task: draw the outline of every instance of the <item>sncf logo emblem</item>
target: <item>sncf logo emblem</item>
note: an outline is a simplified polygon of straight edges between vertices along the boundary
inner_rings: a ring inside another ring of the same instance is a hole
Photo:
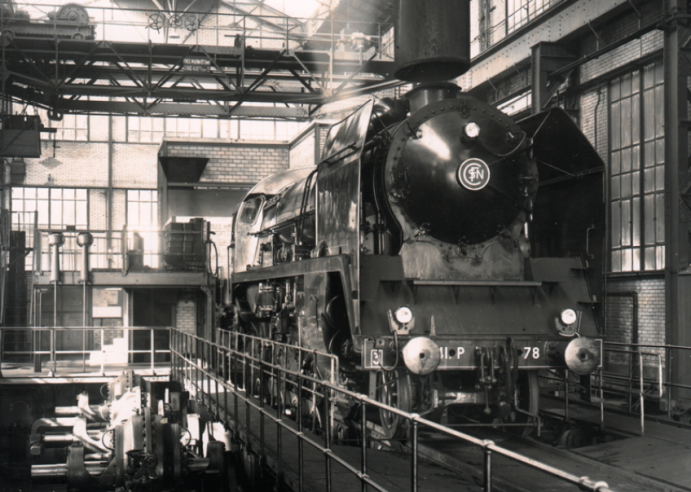
[[[487,164],[481,160],[476,158],[472,158],[465,161],[459,166],[457,176],[461,185],[467,189],[473,191],[481,190],[488,184],[490,177],[490,170]]]

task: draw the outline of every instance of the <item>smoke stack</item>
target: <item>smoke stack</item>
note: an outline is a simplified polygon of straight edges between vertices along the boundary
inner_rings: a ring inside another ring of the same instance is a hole
[[[421,82],[425,83],[447,81],[459,76],[467,71],[470,65],[470,0],[398,0],[397,22],[395,29],[395,74],[398,79],[413,82]]]

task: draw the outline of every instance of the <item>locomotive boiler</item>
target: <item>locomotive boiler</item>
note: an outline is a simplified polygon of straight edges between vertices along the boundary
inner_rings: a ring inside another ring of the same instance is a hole
[[[462,416],[478,423],[501,422],[509,426],[531,426],[538,409],[538,370],[566,369],[586,378],[602,364],[599,334],[600,271],[603,235],[602,162],[567,114],[556,109],[517,123],[500,111],[464,93],[451,83],[420,83],[403,100],[385,99],[369,101],[330,129],[321,160],[316,168],[291,170],[267,178],[250,191],[238,209],[233,228],[232,320],[230,329],[339,356],[338,383],[398,408],[450,422]],[[380,411],[379,424],[388,438],[401,431],[396,415]],[[329,368],[316,361],[297,369],[328,378]],[[354,410],[346,403],[339,406],[343,420]]]

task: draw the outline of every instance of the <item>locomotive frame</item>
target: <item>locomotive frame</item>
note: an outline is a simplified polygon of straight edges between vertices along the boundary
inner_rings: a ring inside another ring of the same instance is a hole
[[[291,170],[266,179],[249,192],[238,209],[233,227],[233,269],[227,329],[339,356],[338,383],[400,409],[454,424],[461,415],[475,425],[502,423],[531,430],[536,426],[539,400],[538,370],[569,369],[589,381],[588,375],[601,366],[600,310],[603,228],[602,161],[572,121],[562,110],[552,110],[517,123],[499,111],[464,94],[451,84],[422,85],[408,94],[410,114],[400,100],[369,101],[330,129],[318,168]],[[379,424],[384,437],[393,438],[404,432],[395,416],[380,411]],[[330,379],[328,364],[317,359],[303,370]],[[341,420],[347,423],[357,409],[345,401],[339,407]],[[516,195],[502,188],[515,185]]]

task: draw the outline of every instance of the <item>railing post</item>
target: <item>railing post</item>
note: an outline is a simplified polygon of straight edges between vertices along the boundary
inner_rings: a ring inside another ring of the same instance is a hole
[[[277,434],[276,438],[277,452],[277,471],[276,482],[277,480],[276,489],[278,490],[282,490],[282,463],[283,459],[282,452],[282,424],[283,410],[281,402],[282,400],[282,390],[283,372],[279,369],[275,371],[276,381],[277,405]],[[275,350],[271,351],[275,353]]]
[[[326,386],[323,386],[324,402],[324,419],[323,419],[325,431],[325,462],[326,484],[326,491],[331,492],[332,488],[331,477],[331,460],[330,456],[331,438],[331,417],[330,392],[330,388]]]
[[[303,430],[302,413],[303,407],[302,402],[303,380],[302,375],[298,373],[297,390],[297,415],[296,415],[298,434],[298,472],[299,476],[298,485],[298,492],[303,492],[304,473],[303,452]]]
[[[491,455],[492,451],[488,448],[491,443],[486,441],[483,448],[484,454],[484,483],[483,488],[484,492],[491,492],[492,488],[492,479],[491,472],[492,474],[491,465]]]
[[[265,390],[263,382],[264,380],[264,370],[263,357],[260,356],[258,361],[259,389],[259,405],[261,409],[259,413],[260,425],[260,457],[263,461],[265,454],[265,417],[263,412],[265,397]],[[254,378],[251,385],[254,386]]]
[[[150,364],[150,368],[153,375],[155,375],[154,363],[155,357],[155,349],[154,344],[155,340],[154,329],[153,327],[150,327],[150,353],[151,351],[150,357],[151,359]]]
[[[362,431],[361,448],[361,472],[364,478],[367,474],[367,405],[365,401],[361,401],[361,427]],[[361,481],[361,491],[366,492],[368,487],[366,482],[363,478]]]
[[[418,429],[417,414],[413,414],[411,419],[412,427],[411,431],[412,451],[412,458],[411,481],[411,492],[418,492]]]
[[[644,389],[644,380],[643,359],[643,355],[639,348],[639,376],[640,380],[639,389],[639,397],[641,414],[640,418],[641,424],[641,436],[645,435],[644,434],[644,423],[645,413],[644,406],[645,402]]]
[[[667,418],[671,419],[671,386],[672,378],[671,380],[672,368],[671,360],[672,358],[672,347],[665,347],[665,362],[667,369]]]
[[[603,372],[603,368],[600,368],[598,375],[599,381],[600,403],[600,414],[601,428],[605,429],[604,428],[604,403]]]

